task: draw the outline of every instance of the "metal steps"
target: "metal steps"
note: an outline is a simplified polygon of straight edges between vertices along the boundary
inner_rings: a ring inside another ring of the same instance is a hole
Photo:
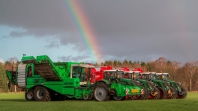
[[[27,64],[20,63],[18,66],[18,78],[17,76],[18,80],[18,86],[21,88],[26,88],[26,76],[25,72],[26,66]]]

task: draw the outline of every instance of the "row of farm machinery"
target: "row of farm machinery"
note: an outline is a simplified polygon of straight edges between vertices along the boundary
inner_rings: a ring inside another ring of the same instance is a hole
[[[175,81],[169,80],[169,73],[144,72],[140,69],[132,70],[126,67],[115,69],[110,66],[94,66],[90,64],[78,62],[53,62],[49,57],[45,55],[35,57],[31,56],[23,56],[19,65],[17,66],[16,71],[10,71],[6,70],[6,73],[9,80],[9,84],[13,84],[25,91],[25,97],[27,101],[52,101],[56,100],[61,101],[69,99],[78,99],[91,100],[95,99],[96,101],[119,100],[127,100],[125,99],[134,100],[160,99],[183,99],[187,97],[187,92],[181,84],[181,83]]]

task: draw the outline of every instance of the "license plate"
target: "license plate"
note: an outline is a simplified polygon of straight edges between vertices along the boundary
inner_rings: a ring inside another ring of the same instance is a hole
[[[138,92],[138,89],[132,89],[132,93],[137,92]]]

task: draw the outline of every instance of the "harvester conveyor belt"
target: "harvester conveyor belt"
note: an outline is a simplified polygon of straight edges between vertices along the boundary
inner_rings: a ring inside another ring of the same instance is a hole
[[[57,80],[55,81],[61,80],[54,72],[52,67],[51,67],[49,63],[43,63],[39,64],[35,64],[35,69],[41,76],[47,80]]]

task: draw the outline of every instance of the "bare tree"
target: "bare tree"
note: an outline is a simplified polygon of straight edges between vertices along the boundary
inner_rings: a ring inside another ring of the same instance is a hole
[[[189,62],[185,63],[183,67],[185,70],[184,69],[185,73],[185,74],[187,78],[189,81],[189,91],[193,90],[192,89],[192,81],[195,74],[195,72],[197,69],[198,65],[198,61],[194,62]]]
[[[176,72],[176,71],[180,66],[181,63],[179,62],[173,61],[172,64],[174,72]]]
[[[163,57],[161,57],[155,61],[155,66],[157,70],[158,68],[158,72],[159,71],[162,72],[160,71],[164,72],[167,64],[167,60]]]

